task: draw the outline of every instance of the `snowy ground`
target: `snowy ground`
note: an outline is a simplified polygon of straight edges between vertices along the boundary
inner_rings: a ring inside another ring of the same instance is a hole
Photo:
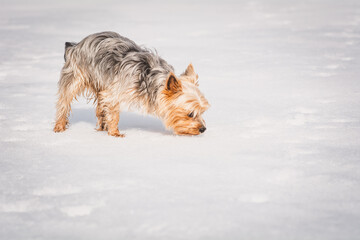
[[[8,240],[151,239],[155,240],[200,239],[272,239],[277,240],[302,239],[359,239],[360,232],[360,2],[356,0],[344,1],[320,0],[308,1],[267,0],[247,1],[153,1],[87,1],[24,1],[0,0],[0,239]],[[204,135],[197,137],[179,137],[164,129],[160,120],[134,113],[122,113],[119,128],[127,137],[120,139],[107,136],[105,132],[96,132],[94,107],[83,99],[74,105],[70,129],[62,134],[52,133],[58,76],[63,63],[64,41],[79,41],[88,34],[105,30],[115,31],[149,47],[154,47],[180,74],[191,61],[200,75],[200,87],[212,105],[205,115],[208,129]]]

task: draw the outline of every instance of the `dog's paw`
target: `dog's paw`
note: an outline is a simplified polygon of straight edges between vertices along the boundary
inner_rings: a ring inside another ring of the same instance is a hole
[[[59,133],[57,132],[62,132],[66,130],[66,125],[62,124],[56,124],[53,130],[54,132]]]
[[[122,134],[118,133],[112,136],[123,138],[125,137],[125,134]]]
[[[118,131],[116,132],[108,132],[108,135],[116,137],[124,138],[125,136],[125,134],[118,133],[120,132]]]

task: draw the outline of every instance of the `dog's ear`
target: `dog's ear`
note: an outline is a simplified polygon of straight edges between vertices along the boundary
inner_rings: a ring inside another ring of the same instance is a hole
[[[194,70],[194,68],[192,64],[193,63],[190,63],[184,73],[184,74],[188,76],[192,76],[196,74]]]
[[[178,81],[174,73],[171,72],[169,75],[169,76],[166,82],[166,89],[175,93],[181,91],[181,84],[179,80]]]
[[[186,77],[185,79],[193,83],[198,86],[199,85],[198,82],[198,74],[196,74],[194,68],[192,64],[190,63],[185,71],[182,75],[182,76]]]

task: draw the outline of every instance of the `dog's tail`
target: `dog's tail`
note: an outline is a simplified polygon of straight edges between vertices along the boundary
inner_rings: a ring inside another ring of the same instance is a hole
[[[68,57],[67,57],[70,51],[68,50],[73,49],[73,47],[77,45],[77,43],[73,42],[66,42],[65,45],[65,49],[64,58],[65,62],[67,61]]]

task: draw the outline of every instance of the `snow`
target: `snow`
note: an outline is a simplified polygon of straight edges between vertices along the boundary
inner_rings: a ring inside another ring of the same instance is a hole
[[[358,239],[360,232],[360,67],[360,3],[355,0],[334,1],[330,0],[300,1],[273,0],[209,1],[50,1],[0,0],[0,240],[97,239],[285,239]],[[148,47],[154,47],[180,74],[191,61],[199,75],[200,87],[212,106],[204,116],[208,126],[205,134],[197,137],[179,137],[166,130],[158,119],[133,113],[121,113],[119,131],[127,135],[124,139],[109,137],[106,133],[95,131],[96,120],[93,105],[84,99],[74,103],[70,129],[60,134],[53,133],[57,84],[63,61],[64,41],[80,41],[87,34],[107,30],[115,31]]]

